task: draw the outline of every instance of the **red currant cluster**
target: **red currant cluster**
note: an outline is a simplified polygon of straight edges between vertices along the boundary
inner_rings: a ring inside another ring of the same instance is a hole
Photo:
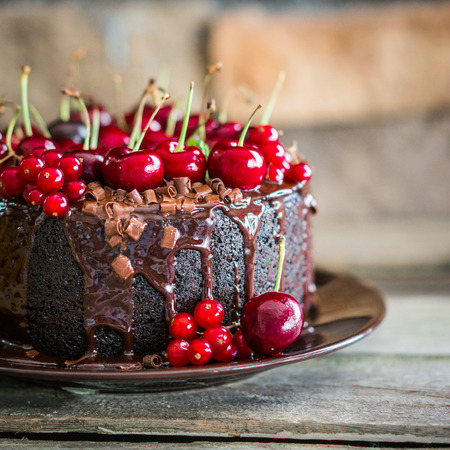
[[[245,358],[253,352],[246,343],[240,330],[232,335],[228,328],[221,325],[224,318],[224,309],[218,301],[211,299],[204,299],[195,306],[194,315],[186,313],[179,313],[173,318],[169,328],[169,332],[173,339],[167,346],[167,357],[170,364],[176,367],[182,367],[190,363],[194,365],[205,365],[213,358],[220,362],[230,362],[237,358]],[[200,337],[196,337],[198,327],[204,328],[204,332]]]
[[[64,217],[69,211],[69,201],[75,201],[83,198],[86,191],[86,183],[79,178],[83,170],[82,162],[72,154],[65,155],[57,149],[45,149],[45,147],[35,147],[30,154],[24,157],[17,166],[9,166],[3,169],[0,175],[0,187],[2,196],[9,196],[22,194],[26,201],[32,205],[42,205],[44,212],[51,217]]]

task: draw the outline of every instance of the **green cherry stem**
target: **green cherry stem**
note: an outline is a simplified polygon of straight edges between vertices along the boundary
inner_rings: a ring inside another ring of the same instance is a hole
[[[175,130],[177,121],[181,119],[180,102],[178,99],[174,104],[170,111],[167,121],[165,132],[166,136],[171,137],[173,137]]]
[[[224,64],[220,61],[216,63],[207,67],[207,71],[204,78],[202,98],[201,106],[201,110],[199,118],[199,122],[203,124],[199,129],[200,139],[205,140],[206,138],[206,130],[205,126],[206,122],[207,108],[205,112],[206,100],[208,95],[208,91],[211,81],[212,75],[216,72],[221,70]]]
[[[94,149],[96,149],[98,145],[98,141],[100,128],[100,110],[98,106],[95,106],[93,110],[92,121],[92,128],[89,146],[89,148]]]
[[[12,139],[12,135],[19,116],[21,111],[21,107],[17,106],[14,114],[8,126],[6,134],[6,144],[8,148],[8,153],[5,157],[0,160],[0,164],[1,164],[15,154],[14,149],[13,151],[11,143]]]
[[[284,263],[286,251],[285,239],[284,237],[280,237],[278,245],[279,251],[279,258],[277,276],[275,285],[274,290],[274,292],[278,292],[280,288],[281,280],[283,272],[284,267]]]
[[[190,114],[192,104],[194,87],[194,82],[191,82],[188,97],[186,108],[181,131],[177,145],[175,149],[174,153],[181,152],[183,151],[186,138],[187,131]]]
[[[28,100],[28,84],[29,74],[31,70],[30,66],[24,65],[22,69],[20,81],[21,92],[22,110],[23,117],[26,135],[31,137],[33,133],[32,130]]]
[[[260,105],[258,105],[255,109],[251,115],[242,131],[238,142],[238,146],[241,147],[244,145],[245,138],[249,128],[252,120],[255,114],[262,106]]]
[[[152,122],[163,105],[165,101],[169,99],[171,97],[167,93],[162,97],[161,101],[152,114],[145,127],[141,133],[138,140],[133,148],[133,152],[134,152],[139,150],[143,140]]]
[[[266,108],[260,122],[260,125],[265,125],[269,124],[270,118],[274,108],[277,99],[282,86],[285,80],[286,76],[285,72],[281,71],[278,75],[277,80],[269,100]]]
[[[42,116],[37,109],[33,104],[29,104],[29,108],[32,115],[40,130],[42,135],[48,138],[52,138],[49,130]]]

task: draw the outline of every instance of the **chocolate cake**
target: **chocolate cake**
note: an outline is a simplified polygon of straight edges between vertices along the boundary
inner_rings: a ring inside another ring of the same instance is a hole
[[[193,312],[195,305],[204,298],[215,298],[225,307],[225,326],[237,321],[244,303],[254,295],[273,290],[278,266],[278,242],[281,236],[286,238],[286,257],[281,289],[295,297],[307,314],[315,290],[312,271],[310,217],[314,210],[314,199],[303,184],[284,183],[279,185],[264,182],[260,188],[244,191],[227,189],[219,179],[191,185],[188,179],[180,179],[160,188],[139,193],[116,190],[91,182],[85,201],[71,205],[70,214],[61,219],[49,218],[38,208],[27,204],[18,197],[1,200],[0,208],[0,339],[54,357],[70,366],[106,362],[118,363],[142,360],[142,356],[163,353],[169,340],[168,324],[177,312]]]

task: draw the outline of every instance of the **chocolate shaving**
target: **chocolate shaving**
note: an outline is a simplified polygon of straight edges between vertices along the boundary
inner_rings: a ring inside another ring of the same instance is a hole
[[[135,241],[138,241],[143,232],[147,225],[147,223],[140,220],[134,216],[132,216],[124,232]]]
[[[108,200],[112,200],[114,197],[114,192],[115,192],[111,187],[107,186],[105,186],[104,189],[105,195],[105,199]]]
[[[120,243],[122,243],[122,236],[118,235],[116,235],[112,237],[107,241],[111,248],[113,248]]]
[[[183,195],[190,192],[191,190],[191,180],[187,177],[178,177],[173,179],[173,182],[176,189],[179,194],[183,194]]]
[[[214,178],[206,181],[207,185],[210,186],[214,193],[219,194],[220,190],[224,189],[225,187],[224,183],[223,182],[220,178]]]
[[[160,204],[161,213],[164,215],[168,215],[173,214],[176,212],[176,201],[173,199],[170,200],[172,201],[165,201]]]
[[[126,196],[126,200],[129,204],[138,206],[143,204],[143,200],[137,189],[132,190],[134,191],[129,192]]]
[[[232,191],[232,189],[223,187],[224,188],[220,188],[218,193],[221,200],[224,200]]]
[[[187,198],[196,200],[199,196],[197,193],[191,192],[190,193],[186,193],[185,196]]]
[[[106,220],[105,219],[104,227],[105,231],[105,235],[108,237],[112,237],[116,235],[122,235],[123,233],[121,219],[117,218],[110,218]]]
[[[142,194],[144,205],[153,204],[153,203],[157,203],[157,197],[155,191],[151,189],[145,190]]]
[[[86,359],[87,357],[88,356],[84,355],[79,358],[75,360],[68,360],[64,361],[64,364],[68,366],[76,365],[77,364],[82,361]]]
[[[234,188],[231,192],[224,197],[225,200],[231,203],[237,203],[241,201],[243,197],[241,190],[237,188]]]
[[[163,237],[161,241],[161,247],[164,248],[173,249],[180,235],[178,229],[172,226],[168,226],[164,228],[164,232]]]
[[[209,194],[211,195],[207,195],[204,197],[206,202],[219,202],[220,200],[220,199],[219,195],[215,194]]]
[[[108,216],[103,205],[94,201],[95,202],[89,201],[85,201],[81,209],[81,212],[92,215],[97,217],[101,220],[104,220],[108,218]]]
[[[177,193],[177,189],[172,185],[166,185],[168,186],[160,187],[154,190],[158,197],[174,198]]]
[[[115,197],[116,201],[121,202],[124,200],[128,192],[122,189],[117,189],[115,193]]]
[[[188,198],[185,198],[182,204],[182,209],[189,213],[193,211],[195,208],[196,207],[195,202]]]
[[[118,367],[122,370],[126,371],[136,369],[141,369],[143,366],[143,364],[139,362],[135,362],[137,363],[125,365],[121,365]]]
[[[194,190],[198,187],[202,186],[204,184],[200,182],[196,182],[192,184],[192,189]]]
[[[33,359],[40,354],[40,352],[34,349],[30,350],[26,352],[25,351],[26,356],[30,358],[31,359]]]
[[[130,259],[124,255],[121,254],[117,256],[117,257],[111,264],[114,270],[118,276],[125,280],[131,276],[134,272]]]
[[[203,197],[213,192],[211,188],[211,187],[206,184],[201,184],[200,186],[194,187],[193,188],[198,195],[199,197]]]
[[[175,200],[176,208],[177,211],[179,211],[181,210],[184,197],[180,195],[176,195],[178,196],[173,200]]]
[[[132,206],[128,206],[122,203],[112,202],[106,204],[107,211],[109,216],[112,217],[124,219],[128,218],[131,213],[134,209]]]
[[[105,191],[101,184],[98,182],[92,182],[87,185],[86,199],[91,200],[101,201],[101,200],[105,199]]]
[[[143,358],[142,363],[145,368],[158,368],[162,366],[163,362],[162,356],[155,354],[152,355],[145,355]]]

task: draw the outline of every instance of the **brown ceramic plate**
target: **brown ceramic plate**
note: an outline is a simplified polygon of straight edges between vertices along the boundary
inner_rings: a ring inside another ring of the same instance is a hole
[[[0,374],[21,377],[37,383],[43,383],[79,391],[85,390],[119,392],[156,392],[206,387],[236,381],[263,371],[282,365],[301,361],[336,351],[361,339],[371,333],[381,322],[385,313],[384,303],[380,293],[353,277],[317,271],[316,278],[320,303],[313,316],[308,319],[308,325],[297,341],[279,356],[256,359],[239,360],[232,363],[219,363],[196,367],[190,366],[181,368],[167,367],[148,369],[123,370],[108,368],[87,369],[67,368],[57,364],[41,363],[18,354],[18,349],[8,345],[0,345]]]

